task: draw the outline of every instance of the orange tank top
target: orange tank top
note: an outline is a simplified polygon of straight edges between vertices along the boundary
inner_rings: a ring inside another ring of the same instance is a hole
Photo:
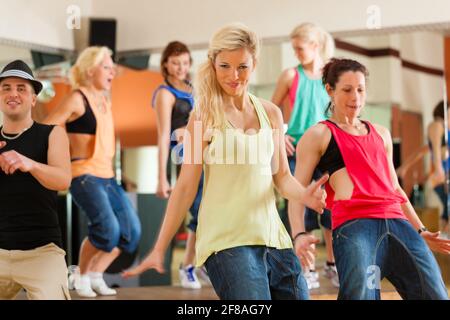
[[[110,178],[114,177],[113,163],[113,159],[115,152],[115,136],[111,104],[105,100],[105,112],[102,112],[95,104],[88,91],[80,87],[80,89],[86,97],[88,101],[96,120],[96,128],[94,152],[90,158],[77,160],[72,162],[72,178],[87,174],[102,178]]]

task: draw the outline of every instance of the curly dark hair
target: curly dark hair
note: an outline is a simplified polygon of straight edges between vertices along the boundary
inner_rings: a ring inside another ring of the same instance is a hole
[[[350,71],[356,72],[360,72],[367,78],[369,74],[367,68],[363,65],[357,61],[349,59],[332,58],[323,68],[322,82],[325,86],[327,84],[333,89],[335,90],[336,84],[339,80],[340,76],[344,73]],[[331,102],[330,102],[325,112],[326,115],[328,115],[331,107]]]

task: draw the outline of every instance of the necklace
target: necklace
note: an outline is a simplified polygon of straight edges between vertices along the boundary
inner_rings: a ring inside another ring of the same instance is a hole
[[[357,123],[359,124],[351,125],[358,130],[361,130],[362,126],[361,128],[361,123]]]
[[[20,132],[14,136],[9,136],[4,133],[3,128],[3,126],[0,131],[2,137],[9,140],[14,140],[18,138],[26,131],[30,128],[32,128],[30,127],[32,126],[28,127],[24,129]]]
[[[358,130],[359,132],[362,128],[362,122],[360,122],[356,124],[348,124],[352,127]],[[342,124],[341,122],[341,125],[348,125],[346,124]],[[339,124],[339,122],[337,121],[335,122]]]

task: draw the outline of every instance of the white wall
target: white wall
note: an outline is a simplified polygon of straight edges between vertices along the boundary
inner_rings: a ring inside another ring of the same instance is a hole
[[[156,146],[148,146],[150,147],[128,148],[124,150],[123,168],[123,172],[122,174],[137,184],[137,192],[142,193],[155,193],[156,191],[158,173],[157,156],[158,151]]]
[[[0,45],[0,68],[3,68],[7,63],[11,62],[13,56],[14,58],[13,59],[20,59],[28,63],[32,64],[31,55],[30,50],[18,47],[14,47],[2,45]]]
[[[300,22],[311,21],[318,23],[330,31],[364,30],[371,15],[367,13],[369,6],[377,5],[380,10],[380,21],[382,27],[389,27],[449,21],[450,1],[444,0],[434,0],[432,7],[429,2],[420,0],[348,0],[344,2],[331,0],[308,1],[304,0],[232,0],[225,1],[213,0],[131,0],[127,1],[119,0],[94,0],[93,5],[93,15],[101,17],[118,17],[118,50],[129,50],[139,48],[161,48],[169,41],[175,39],[182,39],[189,44],[205,44],[217,28],[231,21],[240,21],[245,23],[263,38],[287,37],[290,30]]]
[[[378,5],[381,27],[391,27],[442,22],[449,22],[450,0],[436,0],[432,2],[419,0],[348,0],[344,2],[331,0],[317,0],[313,2],[305,0],[231,0],[225,1],[211,0],[40,0],[0,0],[1,7],[6,9],[0,20],[0,38],[32,43],[58,48],[73,49],[73,32],[66,27],[68,5],[76,4],[80,7],[82,16],[117,18],[118,22],[117,50],[130,50],[146,48],[161,48],[170,40],[181,39],[189,44],[206,44],[215,29],[231,21],[242,21],[253,29],[263,38],[287,37],[290,30],[300,22],[313,21],[333,32],[353,30],[365,30],[367,23],[375,14],[366,12],[371,5]]]
[[[69,50],[73,50],[74,46],[73,41],[73,30],[67,28],[66,22],[69,16],[67,10],[70,5],[75,5],[79,7],[82,15],[90,15],[92,2],[89,0],[17,0],[12,1],[8,0],[0,0],[0,6],[2,9],[2,17],[0,20],[0,40],[7,39],[43,46]]]

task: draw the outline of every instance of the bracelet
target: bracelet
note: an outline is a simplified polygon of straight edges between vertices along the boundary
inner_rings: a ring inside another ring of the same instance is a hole
[[[300,232],[295,235],[292,239],[292,242],[296,242],[295,241],[298,237],[302,235],[307,234],[307,232],[303,231],[304,232]]]
[[[420,235],[423,231],[424,232],[429,230],[425,227],[423,227],[417,230]]]

